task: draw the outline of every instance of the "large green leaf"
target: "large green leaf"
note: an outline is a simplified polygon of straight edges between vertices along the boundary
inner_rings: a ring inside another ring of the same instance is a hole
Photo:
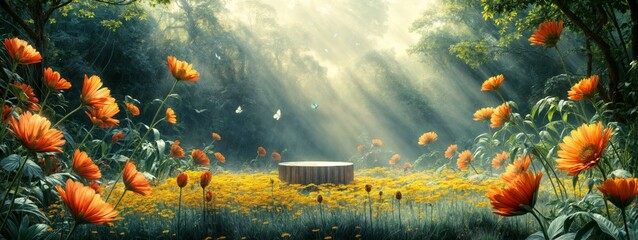
[[[19,166],[21,161],[20,160],[24,158],[19,155],[15,154],[13,154],[6,157],[0,161],[0,167],[1,165],[3,169],[10,172],[15,170],[18,169]]]
[[[11,211],[26,213],[45,221],[48,221],[48,218],[41,212],[36,204],[32,201],[26,198],[22,197],[18,198],[16,198],[14,202],[14,206]],[[1,211],[1,215],[7,214],[9,207],[11,203],[11,200],[7,200],[3,205]]]
[[[27,160],[27,162],[24,168],[23,172],[24,176],[29,177],[27,178],[37,177],[41,179],[45,178],[44,177],[44,174],[40,166],[33,161],[31,160]]]
[[[550,224],[547,230],[547,234],[548,234],[550,239],[554,239],[560,236],[570,230],[565,228],[565,221],[571,218],[571,216],[565,215],[561,215],[553,220]]]
[[[612,222],[606,218],[599,214],[593,213],[589,213],[588,215],[595,221],[602,232],[614,238],[615,239],[621,239],[621,230]]]
[[[43,239],[46,234],[47,236],[47,234],[46,230],[49,226],[45,224],[37,224],[31,225],[27,216],[24,216],[20,225],[18,238],[16,239],[25,240],[32,240]]]
[[[542,232],[541,231],[537,231],[539,232],[536,232],[527,237],[526,240],[545,240],[545,238]]]

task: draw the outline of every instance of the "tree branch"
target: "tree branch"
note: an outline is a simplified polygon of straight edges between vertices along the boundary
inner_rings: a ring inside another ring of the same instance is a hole
[[[597,34],[592,31],[585,23],[560,0],[553,0],[552,2],[579,28],[584,32],[584,34],[596,44],[603,54],[603,57],[607,65],[608,69],[608,79],[609,77],[608,88],[606,94],[601,94],[601,96],[606,103],[616,98],[615,93],[617,89],[619,78],[618,68],[618,64],[615,59],[611,51],[610,45],[601,37]],[[600,93],[605,93],[605,89],[603,89],[600,84],[598,88]]]

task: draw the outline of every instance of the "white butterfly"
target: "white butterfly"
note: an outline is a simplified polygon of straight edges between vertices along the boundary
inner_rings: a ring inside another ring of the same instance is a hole
[[[281,117],[281,111],[279,108],[276,113],[275,113],[273,117],[275,120],[279,120]]]
[[[315,102],[314,101],[311,105],[311,108],[315,110],[319,107],[317,103]]]
[[[243,112],[242,108],[240,107],[242,106],[238,106],[238,107],[235,111],[235,113],[239,114]]]

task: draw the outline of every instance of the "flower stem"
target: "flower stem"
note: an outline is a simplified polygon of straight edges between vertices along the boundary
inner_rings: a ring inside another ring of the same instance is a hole
[[[61,119],[54,124],[51,128],[55,128],[57,126],[62,122],[65,120],[71,115],[75,113],[80,110],[83,106],[83,104],[80,104],[78,107],[70,112]]]
[[[22,175],[23,170],[25,165],[28,160],[28,155],[30,154],[27,154],[27,156],[23,162],[21,164],[10,186],[5,194],[1,203],[3,207],[9,194],[15,183],[18,182],[17,186],[16,187],[14,194],[14,196],[11,200],[11,202],[7,211],[7,215],[3,220],[1,226],[0,224],[0,229],[4,229],[4,227],[8,219],[11,214],[12,209],[14,205],[16,196],[20,186],[20,182],[17,181],[19,181]]]
[[[51,92],[51,90],[48,90],[45,96],[44,100],[41,105],[40,108],[39,114],[43,112],[46,105],[46,104]]]
[[[93,130],[95,129],[96,125],[97,124],[93,124],[91,128],[86,134],[84,138],[78,146],[77,148],[79,148],[83,146],[85,142],[88,138]]]
[[[77,223],[75,223],[71,229],[69,233],[65,239],[67,240],[70,239],[71,234],[74,232],[77,226]]]
[[[549,237],[543,225],[541,220],[540,219],[536,214],[534,211],[535,209],[533,208],[530,212],[538,222],[541,228],[543,235],[546,240],[549,240]]]
[[[178,82],[179,81],[175,81],[171,88],[169,92],[163,100],[158,108],[155,113],[150,125],[151,127],[148,128],[146,132],[140,140],[140,141],[136,147],[135,147],[130,156],[133,159],[134,155],[142,144],[145,139],[151,131],[157,118],[165,103],[174,90]]]
[[[140,140],[138,144],[134,149],[131,154],[130,153],[129,159],[134,159],[134,155],[141,146],[145,139],[153,128],[154,124],[155,121],[158,115],[169,96],[171,95],[178,81],[175,81],[171,88],[169,92],[161,103],[154,116],[149,127],[146,132]],[[112,192],[121,178],[123,173],[121,170],[120,173],[116,179],[115,182],[107,195],[106,200],[108,200]]]
[[[125,194],[127,191],[127,189],[125,189],[123,193],[119,199],[116,204],[115,204],[113,209],[116,209],[120,202],[123,198]]]
[[[562,52],[559,49],[557,44],[555,47],[555,48],[558,53],[562,66],[567,78],[567,80],[571,87],[571,85],[573,85],[571,81],[571,78],[568,72],[564,59]]]
[[[182,188],[180,188],[179,200],[178,209],[177,223],[176,238],[179,240],[180,221],[181,211],[181,202],[182,192]]]
[[[472,164],[473,163],[469,162],[470,167],[473,169],[476,174],[480,174],[478,172]]]
[[[17,63],[13,63],[12,66],[11,74],[7,80],[4,91],[2,100],[1,104],[4,106],[6,100],[8,95],[9,89],[9,85],[13,79],[13,77],[17,68],[18,64]]]
[[[631,235],[629,231],[627,222],[626,217],[625,208],[623,208],[625,207],[621,208],[622,217],[623,217],[624,226],[627,236],[627,240],[631,240]]]

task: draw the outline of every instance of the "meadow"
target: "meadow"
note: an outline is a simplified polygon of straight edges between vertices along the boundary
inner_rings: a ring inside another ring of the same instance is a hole
[[[178,127],[180,119],[187,118],[174,108],[175,100],[188,101],[183,95],[200,83],[199,67],[181,57],[166,56],[165,64],[155,68],[166,72],[171,86],[159,99],[143,102],[117,88],[109,88],[99,75],[84,75],[83,81],[67,81],[61,73],[47,66],[36,74],[28,74],[44,57],[32,44],[18,37],[10,37],[3,40],[1,82],[3,110],[0,126],[0,170],[2,200],[0,233],[3,239],[485,239],[637,239],[638,210],[634,201],[638,193],[636,146],[636,122],[631,120],[638,109],[629,101],[628,107],[609,99],[608,86],[603,85],[605,73],[571,76],[566,67],[561,79],[569,85],[564,98],[548,95],[535,102],[527,112],[500,91],[509,83],[505,75],[497,73],[482,81],[481,88],[468,90],[500,99],[498,105],[482,107],[466,116],[483,125],[485,131],[464,143],[440,145],[437,129],[428,130],[410,141],[422,151],[417,159],[402,158],[400,151],[389,150],[383,137],[367,137],[351,144],[350,160],[356,167],[354,182],[347,184],[298,185],[280,181],[276,168],[277,163],[289,161],[287,150],[273,151],[263,146],[250,146],[255,159],[235,158],[233,162],[218,150],[226,137],[212,130],[180,128],[181,133],[187,131],[204,131],[211,137],[201,144],[190,145],[163,131]],[[564,67],[565,62],[558,46],[565,23],[560,20],[544,20],[529,37],[530,47],[555,51]],[[638,79],[638,63],[631,61],[623,85],[631,90]],[[80,93],[77,103],[66,100],[70,92]],[[280,121],[282,111],[278,110],[271,121]],[[239,106],[234,113],[241,114],[243,110]],[[139,118],[142,113],[153,118]],[[628,98],[637,95],[629,91]],[[78,115],[87,118],[79,122]]]

